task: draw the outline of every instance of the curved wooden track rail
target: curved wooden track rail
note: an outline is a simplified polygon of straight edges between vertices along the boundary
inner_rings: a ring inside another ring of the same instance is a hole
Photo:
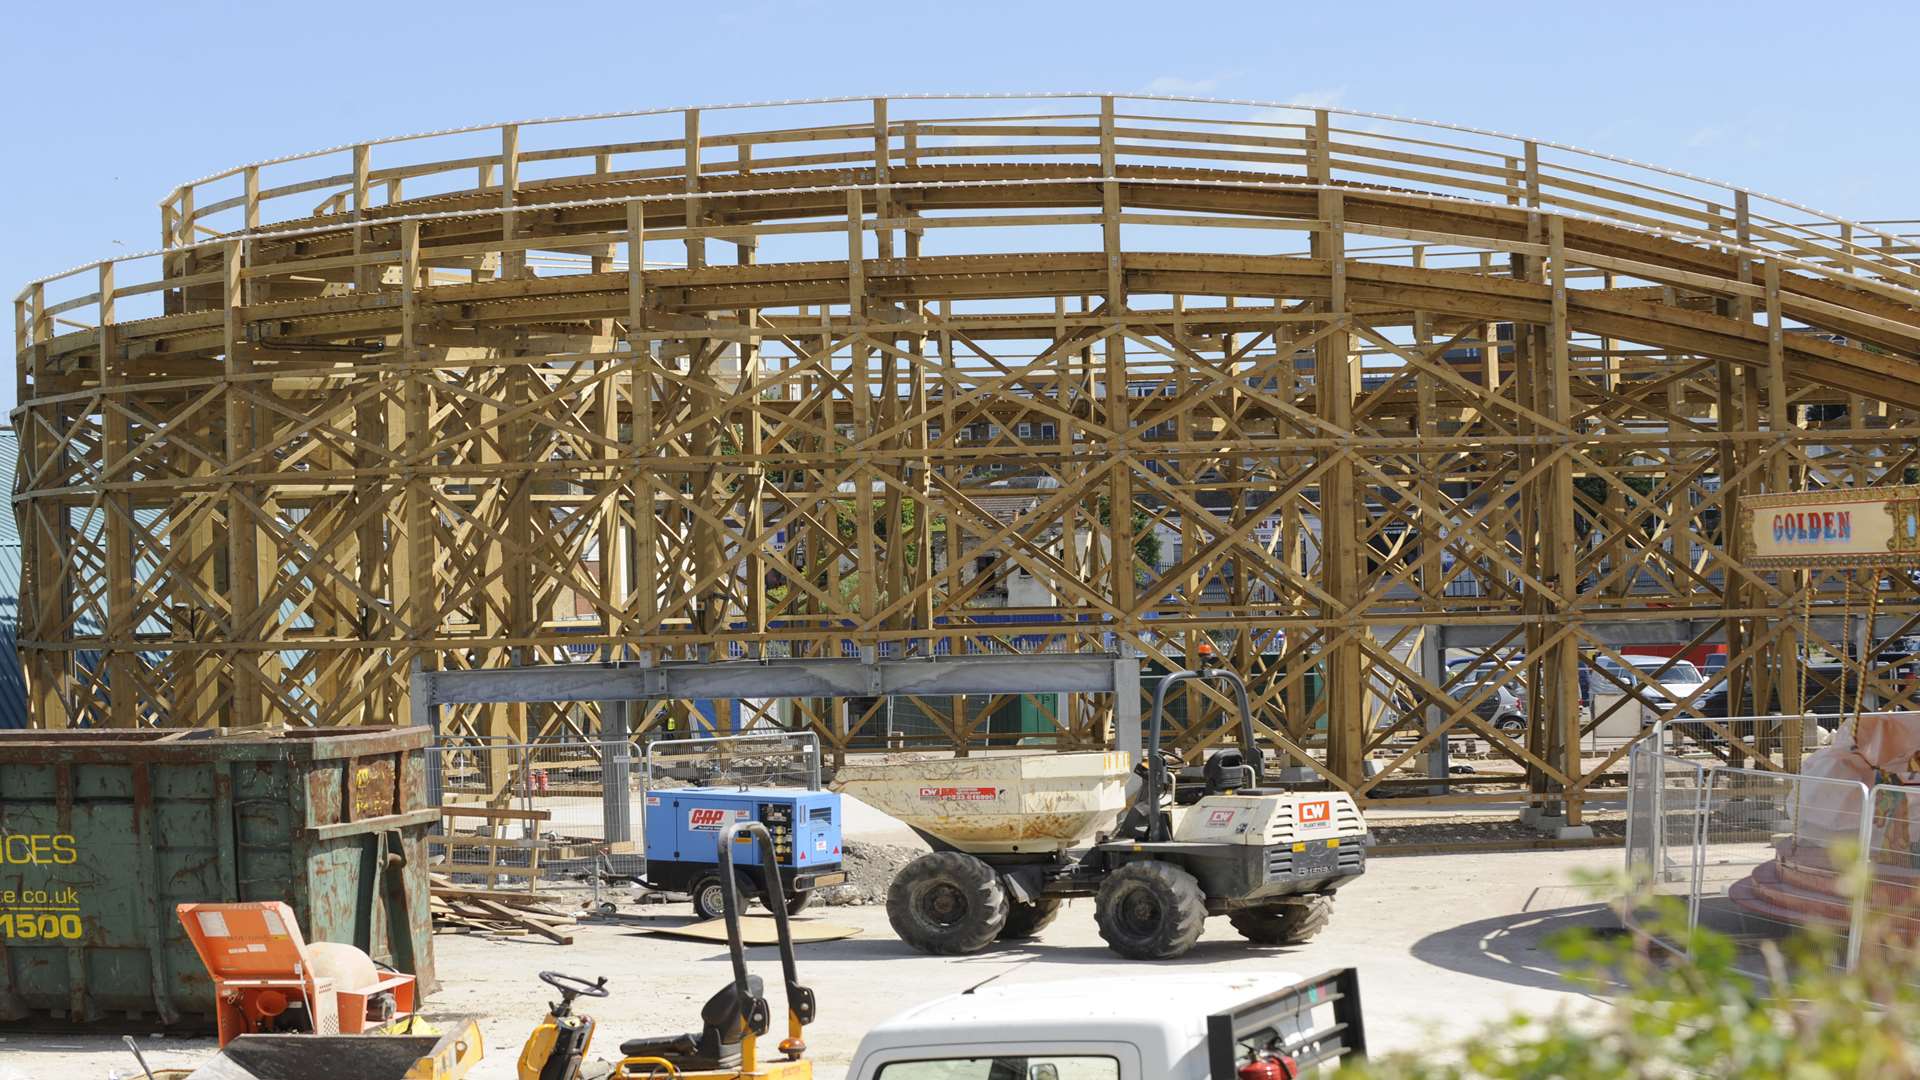
[[[408,669],[565,659],[1131,648],[1169,666],[1207,637],[1251,677],[1269,740],[1366,798],[1421,784],[1444,738],[1473,735],[1543,800],[1577,805],[1621,760],[1577,703],[1580,657],[1646,642],[1728,642],[1737,689],[1800,695],[1798,650],[1837,639],[1842,579],[1749,571],[1722,526],[1744,493],[1910,478],[1920,389],[1920,251],[1913,223],[1854,224],[1722,184],[1552,144],[1374,115],[1237,102],[1061,95],[1014,101],[919,97],[679,110],[512,124],[370,143],[246,166],[177,188],[162,203],[163,249],[31,283],[15,303],[23,459],[16,499],[25,545],[21,643],[41,724],[339,724],[403,719]],[[998,735],[985,702],[843,709],[808,701],[778,707],[841,751],[896,729],[895,745],[977,746]],[[1509,657],[1530,721],[1510,736],[1475,713],[1491,691],[1442,661]],[[503,708],[460,723],[518,739],[593,723],[578,710]],[[1037,703],[1063,745],[1100,740],[1103,707]],[[1217,738],[1218,701],[1189,693],[1180,738],[1195,750]],[[1891,580],[1882,607],[1896,628],[1920,622],[1913,582]]]

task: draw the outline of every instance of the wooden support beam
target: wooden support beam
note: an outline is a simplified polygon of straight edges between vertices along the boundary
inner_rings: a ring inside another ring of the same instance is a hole
[[[1210,639],[1249,677],[1268,740],[1366,797],[1433,783],[1446,740],[1473,737],[1527,781],[1459,797],[1577,806],[1612,763],[1579,757],[1578,653],[1658,638],[1736,647],[1735,682],[1794,694],[1800,640],[1834,637],[1835,590],[1812,593],[1813,621],[1787,626],[1805,579],[1754,572],[1721,522],[1753,491],[1893,479],[1920,465],[1920,276],[1900,271],[1910,243],[1731,189],[1681,196],[1655,174],[1558,146],[1374,119],[1405,140],[1345,136],[1362,125],[1329,108],[1236,126],[1172,101],[1130,118],[1112,96],[1053,100],[1033,117],[895,99],[861,100],[816,127],[783,111],[729,110],[723,130],[694,110],[645,121],[580,121],[582,146],[524,145],[512,124],[492,149],[359,143],[294,166],[271,160],[176,190],[162,208],[159,278],[110,264],[29,287],[14,305],[23,565],[21,646],[38,724],[377,722],[404,719],[407,668],[589,653],[641,660],[1132,648],[1169,667]],[[1526,657],[1527,718],[1517,738],[1489,727],[1438,681],[1446,659]],[[942,701],[923,722],[895,703],[894,747],[972,752],[1008,734],[994,703]],[[884,710],[795,709],[839,755],[886,742]],[[1102,741],[1106,702],[1033,703],[1075,744]],[[536,709],[499,725],[512,738],[587,728],[591,717]],[[1196,689],[1177,743],[1203,753],[1222,701]],[[646,264],[649,227],[686,265]],[[1920,619],[1920,598],[1888,594],[1889,617]],[[452,731],[485,730],[475,713],[448,712]],[[1783,742],[1751,751],[1771,762],[1801,753]],[[684,707],[641,720],[685,725]]]
[[[262,712],[260,654],[247,646],[257,639],[261,614],[259,607],[259,541],[261,528],[256,511],[262,499],[258,488],[251,484],[228,480],[225,507],[227,546],[228,663],[232,698],[230,726],[244,728],[260,727],[266,720]],[[223,386],[226,459],[233,463],[254,453],[257,412],[251,396],[260,389],[249,378],[252,368],[242,311],[246,302],[242,274],[248,242],[236,240],[223,245],[225,276],[223,288],[225,382]]]
[[[1103,313],[1112,328],[1104,339],[1104,396],[1107,426],[1119,436],[1114,451],[1119,465],[1111,471],[1108,518],[1110,589],[1118,610],[1131,609],[1136,588],[1133,476],[1138,435],[1133,426],[1125,337],[1120,325],[1127,302],[1119,213],[1118,181],[1110,178],[1102,184],[1102,232],[1107,281]],[[1101,99],[1101,160],[1103,177],[1117,175],[1114,98],[1107,96]]]
[[[510,245],[517,239],[519,214],[515,208],[519,200],[520,172],[519,124],[509,124],[501,126],[501,141],[500,162],[501,169],[500,202],[501,239]],[[514,280],[523,276],[526,268],[526,252],[516,250],[503,253],[500,262],[500,277]]]
[[[1569,426],[1577,404],[1573,388],[1567,289],[1568,270],[1564,219],[1556,214],[1547,219],[1549,251],[1548,268],[1552,297],[1551,318],[1547,331],[1549,368],[1545,384],[1545,420],[1557,427]],[[1553,589],[1565,599],[1553,614],[1566,621],[1576,618],[1581,581],[1577,555],[1572,457],[1563,447],[1548,451],[1552,456],[1544,534],[1548,547],[1545,569]],[[1542,699],[1553,722],[1558,724],[1554,765],[1576,785],[1581,777],[1579,657],[1578,640],[1563,634],[1552,647],[1543,667],[1547,679]],[[1565,818],[1571,828],[1581,825],[1581,799],[1570,793],[1565,802]]]
[[[353,255],[360,256],[366,252],[368,236],[364,223],[369,208],[370,145],[358,144],[352,150],[351,212],[355,225],[353,232]],[[367,290],[376,282],[367,266],[356,266],[352,272],[355,291]]]
[[[696,197],[702,188],[702,175],[700,111],[689,109],[684,114],[684,157],[683,168],[685,200],[685,224],[689,232],[686,241],[686,264],[691,270],[706,266],[706,240],[696,232],[704,223],[704,203]]]
[[[103,410],[102,480],[112,491],[103,501],[106,551],[108,634],[115,641],[130,641],[136,629],[133,500],[125,488],[112,487],[130,480],[127,470],[132,443],[128,411],[134,404],[121,399],[122,371],[116,360],[115,336],[117,319],[115,263],[101,263],[97,276],[99,343],[99,382],[110,401]],[[142,722],[140,700],[141,666],[132,649],[111,649],[103,659],[108,673],[110,699],[109,724],[116,728],[133,728]]]
[[[1366,698],[1359,634],[1367,633],[1350,621],[1360,596],[1361,561],[1360,518],[1362,511],[1354,464],[1349,449],[1332,447],[1321,485],[1321,586],[1333,608],[1329,613],[1335,620],[1326,632],[1333,640],[1321,654],[1327,705],[1327,767],[1332,774],[1352,784],[1363,780]],[[1322,309],[1329,323],[1316,348],[1315,391],[1319,418],[1336,432],[1353,431],[1353,400],[1356,392],[1346,284],[1346,254],[1343,193],[1323,189],[1319,196],[1319,226],[1312,237],[1313,257],[1328,267],[1330,290]]]

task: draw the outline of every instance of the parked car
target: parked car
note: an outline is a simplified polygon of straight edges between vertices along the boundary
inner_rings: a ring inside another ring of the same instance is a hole
[[[1516,677],[1497,687],[1476,703],[1473,712],[1482,720],[1508,736],[1515,737],[1525,734],[1526,726],[1524,684]],[[1479,693],[1483,684],[1499,679],[1503,669],[1496,664],[1483,664],[1467,670],[1457,663],[1448,674],[1448,693],[1455,701],[1463,702]],[[1410,695],[1399,695],[1397,702],[1397,721],[1393,710],[1379,718],[1377,729],[1384,730],[1394,727],[1418,708]]]
[[[1818,714],[1820,726],[1828,730],[1836,728],[1844,714],[1851,710],[1859,695],[1860,682],[1857,672],[1838,662],[1806,664],[1802,669],[1803,703],[1805,713]],[[1765,709],[1755,708],[1753,688],[1749,686],[1742,694],[1741,707],[1736,711],[1729,711],[1729,688],[1724,684],[1707,691],[1693,706],[1701,716],[1721,719],[1732,716],[1776,715],[1782,712],[1782,701],[1776,688]]]
[[[1505,734],[1514,737],[1525,733],[1526,725],[1523,684],[1517,676],[1500,685],[1477,704],[1474,711],[1477,716]],[[1464,701],[1474,696],[1485,684],[1497,681],[1505,672],[1498,664],[1481,664],[1459,675],[1448,691],[1456,701]]]
[[[1596,655],[1589,663],[1600,673],[1591,678],[1591,694],[1627,694],[1638,698],[1655,711],[1664,712],[1696,690],[1708,680],[1690,661],[1660,656],[1628,655],[1623,658],[1630,663],[1625,665],[1607,655]]]

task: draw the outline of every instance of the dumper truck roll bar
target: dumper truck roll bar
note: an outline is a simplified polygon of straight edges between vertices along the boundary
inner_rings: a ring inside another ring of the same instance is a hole
[[[1185,681],[1222,682],[1233,688],[1238,714],[1239,745],[1244,765],[1251,769],[1251,783],[1243,786],[1259,788],[1264,778],[1263,758],[1256,745],[1249,697],[1243,678],[1233,669],[1217,665],[1213,648],[1203,643],[1198,650],[1201,665],[1199,669],[1174,671],[1161,678],[1155,688],[1143,762],[1146,774],[1140,811],[1147,822],[1146,841],[1159,843],[1170,838],[1170,823],[1157,812],[1160,800],[1161,752],[1165,701],[1169,690]]]

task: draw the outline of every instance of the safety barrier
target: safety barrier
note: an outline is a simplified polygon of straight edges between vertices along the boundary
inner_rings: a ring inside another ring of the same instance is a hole
[[[1724,932],[1741,945],[1741,968],[1766,975],[1757,944],[1801,929],[1832,936],[1833,950],[1822,954],[1836,967],[1855,968],[1866,949],[1912,942],[1920,923],[1920,789],[1823,777],[1729,763],[1742,758],[1769,765],[1752,744],[1681,742],[1662,724],[1630,754],[1626,861],[1632,899],[1623,915],[1629,926],[1659,946],[1684,956],[1697,927]],[[1863,857],[1873,871],[1865,888],[1851,884],[1849,871]],[[1684,923],[1661,912],[1661,897],[1673,897],[1684,904]]]
[[[584,861],[637,851],[648,788],[670,786],[820,787],[822,756],[818,737],[812,734],[773,731],[711,738],[651,741],[641,750],[625,737],[600,740],[577,738],[520,743],[480,737],[446,736],[428,750],[429,799],[451,811],[434,843],[446,853],[439,866],[446,872],[530,887],[538,878],[579,875]]]

